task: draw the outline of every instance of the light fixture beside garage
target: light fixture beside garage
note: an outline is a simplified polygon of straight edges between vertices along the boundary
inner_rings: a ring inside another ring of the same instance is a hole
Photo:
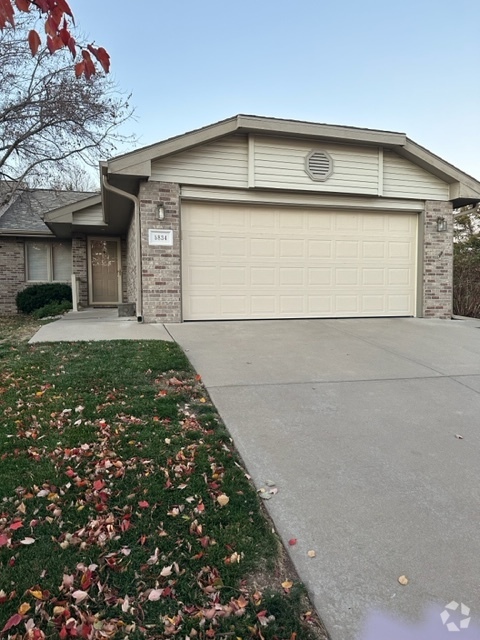
[[[165,208],[163,203],[161,201],[157,206],[157,218],[160,220],[164,220],[165,216]]]
[[[333,161],[330,155],[325,150],[313,150],[306,156],[305,166],[305,170],[312,180],[319,181],[325,181],[333,174]]]
[[[447,230],[447,222],[445,218],[440,216],[438,217],[437,218],[437,231],[440,232],[446,232]]]

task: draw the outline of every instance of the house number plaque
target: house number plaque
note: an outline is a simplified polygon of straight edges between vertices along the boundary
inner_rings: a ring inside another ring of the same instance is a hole
[[[149,235],[149,245],[158,246],[173,246],[173,230],[161,230],[149,229],[148,233]]]

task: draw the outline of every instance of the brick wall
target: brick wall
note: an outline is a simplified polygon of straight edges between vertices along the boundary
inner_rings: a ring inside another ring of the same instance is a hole
[[[25,266],[24,241],[14,238],[0,237],[0,314],[17,314],[17,309],[15,300],[17,293],[28,285],[25,281]]]
[[[141,184],[139,195],[142,244],[142,278],[143,300],[143,314],[145,322],[181,322],[181,274],[180,251],[180,190],[178,184],[157,182],[146,182]],[[173,231],[173,246],[149,246],[148,241],[148,229],[168,229]],[[165,217],[163,221],[158,220],[157,209],[159,203],[163,203],[165,210]]]
[[[452,206],[451,202],[425,201],[424,247],[423,300],[423,316],[446,319],[452,317],[453,265],[453,223]],[[447,232],[437,232],[437,217],[444,217],[447,222]]]
[[[77,234],[72,237],[72,273],[77,276],[79,288],[79,303],[80,307],[88,307],[89,302],[88,297],[88,282],[87,259],[87,242],[85,234]]]

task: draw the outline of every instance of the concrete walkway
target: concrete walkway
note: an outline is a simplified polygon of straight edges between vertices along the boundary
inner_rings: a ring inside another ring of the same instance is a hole
[[[265,504],[333,640],[438,640],[452,637],[447,625],[452,621],[459,629],[463,611],[450,609],[448,622],[440,617],[447,604],[455,601],[471,608],[469,628],[461,630],[460,638],[480,640],[480,320],[437,321],[422,319],[371,319],[187,323],[166,326],[200,373],[258,488],[271,479],[280,491]],[[410,581],[404,587],[397,580],[404,574]],[[287,545],[290,538],[299,540],[295,546]],[[308,550],[315,550],[316,558],[309,558]]]
[[[171,337],[162,324],[146,324],[138,323],[135,318],[119,318],[117,309],[89,309],[79,312],[69,312],[60,319],[45,325],[30,339],[28,343],[49,342],[57,342],[115,340],[161,340],[172,341]]]

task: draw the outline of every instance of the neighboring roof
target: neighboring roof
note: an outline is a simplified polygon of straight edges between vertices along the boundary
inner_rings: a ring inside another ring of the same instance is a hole
[[[0,209],[0,233],[8,233],[54,235],[43,221],[44,216],[48,211],[92,197],[93,193],[87,192],[65,191],[46,189],[18,189],[12,200],[7,205]]]
[[[320,139],[333,142],[381,146],[389,148],[453,186],[452,191],[452,198],[460,206],[462,200],[480,199],[480,182],[441,158],[409,139],[404,133],[362,128],[240,114],[228,119],[213,124],[163,141],[114,158],[103,165],[102,169],[104,173],[128,176],[151,177],[151,161],[236,133],[271,135],[309,139]]]

